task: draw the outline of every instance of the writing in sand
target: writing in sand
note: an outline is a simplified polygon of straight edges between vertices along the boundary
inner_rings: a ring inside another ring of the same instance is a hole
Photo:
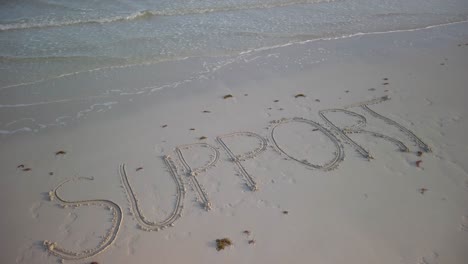
[[[400,140],[388,135],[366,129],[367,121],[367,115],[400,133],[402,137],[412,142],[420,151],[431,152],[430,147],[426,144],[410,130],[393,120],[371,109],[370,105],[390,100],[387,96],[351,105],[343,108],[320,110],[318,114],[325,124],[298,117],[271,121],[267,138],[252,132],[237,132],[216,136],[216,142],[219,148],[207,143],[197,143],[185,145],[180,145],[174,148],[172,155],[168,154],[164,156],[163,160],[176,187],[175,203],[172,210],[163,220],[158,222],[149,220],[145,215],[141,207],[136,193],[129,180],[125,164],[121,164],[119,170],[122,184],[130,202],[130,208],[135,220],[141,229],[147,231],[156,231],[172,226],[182,215],[187,184],[191,185],[203,207],[208,211],[213,207],[207,192],[197,178],[219,162],[220,153],[218,149],[222,149],[236,168],[250,190],[257,191],[259,187],[255,177],[248,172],[243,165],[243,161],[252,159],[264,152],[270,146],[286,159],[306,167],[326,171],[337,168],[340,162],[344,160],[345,154],[342,143],[349,145],[360,155],[367,160],[371,160],[372,156],[366,149],[351,138],[350,134],[361,133],[385,140],[395,145],[401,151],[406,152],[410,149]],[[59,184],[49,193],[50,199],[56,201],[64,207],[93,206],[99,206],[109,209],[112,214],[112,221],[111,226],[99,244],[94,248],[76,252],[61,247],[58,243],[45,240],[43,243],[48,252],[64,260],[78,260],[92,257],[103,252],[110,247],[117,238],[123,217],[122,208],[117,204],[109,200],[100,199],[76,201],[70,201],[63,198],[58,192],[61,187],[73,179],[67,179]],[[329,142],[333,149],[331,157],[324,161],[315,163],[299,157],[287,149],[286,142],[282,142],[277,134],[278,130],[285,129],[295,123],[301,123],[311,127]],[[210,153],[205,163],[196,167],[191,166],[184,155],[190,149],[206,150]],[[231,138],[247,139],[258,143],[253,144],[250,151],[242,153],[235,153],[228,143]],[[346,117],[346,125],[338,124],[344,122],[332,122],[330,117],[337,114]],[[362,114],[347,109],[358,108]],[[83,177],[76,179],[92,180]]]

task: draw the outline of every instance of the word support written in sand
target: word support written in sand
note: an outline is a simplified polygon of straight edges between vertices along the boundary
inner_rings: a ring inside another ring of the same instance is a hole
[[[325,123],[324,125],[314,121],[298,117],[271,121],[267,138],[252,132],[236,132],[217,136],[216,141],[228,156],[228,160],[232,162],[249,189],[253,191],[259,191],[258,184],[255,179],[245,168],[242,162],[256,157],[265,151],[269,145],[288,160],[294,161],[308,168],[326,171],[334,169],[344,160],[345,154],[342,142],[350,146],[358,153],[368,161],[373,158],[370,152],[351,138],[351,134],[361,133],[385,140],[395,145],[401,152],[408,152],[409,148],[400,140],[388,135],[366,129],[365,128],[368,123],[364,115],[348,110],[352,108],[358,108],[378,121],[382,121],[388,126],[392,127],[401,133],[403,137],[410,140],[422,151],[431,152],[430,147],[411,131],[395,121],[372,110],[369,105],[383,102],[390,99],[386,96],[380,98],[347,106],[342,109],[330,109],[320,110],[318,114]],[[186,185],[190,185],[197,195],[198,199],[206,210],[210,210],[212,206],[209,195],[198,179],[202,174],[206,173],[220,161],[220,153],[217,148],[207,143],[195,143],[186,145],[180,145],[174,148],[172,155],[167,155],[162,158],[176,187],[175,203],[172,210],[164,220],[157,222],[149,220],[145,215],[135,192],[128,178],[125,164],[121,164],[119,170],[122,184],[130,204],[130,210],[141,229],[147,231],[158,231],[172,226],[182,215],[186,190]],[[65,180],[49,193],[51,200],[56,200],[64,207],[71,207],[96,205],[110,209],[113,215],[111,227],[101,243],[95,248],[77,252],[61,248],[57,242],[43,241],[48,252],[64,260],[79,260],[95,256],[110,247],[116,239],[119,231],[123,216],[120,206],[109,200],[99,200],[67,201],[60,196],[57,191],[60,187],[71,180]],[[281,142],[277,134],[277,129],[284,129],[295,124],[306,124],[312,126],[314,131],[319,132],[332,143],[334,150],[330,159],[321,163],[313,163],[295,156],[286,149],[286,142]],[[207,149],[210,153],[204,164],[195,167],[190,164],[185,154],[189,151]],[[243,153],[236,153],[227,141],[234,139],[252,139],[258,143],[249,145],[251,150]],[[330,116],[334,114],[340,114],[353,121],[351,125],[340,125],[332,121]]]

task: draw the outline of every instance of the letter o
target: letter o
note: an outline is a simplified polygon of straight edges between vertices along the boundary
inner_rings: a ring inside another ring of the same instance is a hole
[[[344,151],[343,147],[338,138],[320,124],[310,120],[302,118],[293,118],[291,119],[284,119],[274,125],[270,131],[270,135],[273,146],[281,153],[285,155],[289,158],[304,165],[315,169],[330,170],[336,168],[340,162],[344,159]],[[332,159],[326,162],[322,165],[312,164],[306,161],[301,160],[289,154],[279,145],[277,140],[275,137],[275,129],[282,124],[290,123],[292,122],[299,122],[308,124],[316,128],[327,137],[332,141],[336,150]]]

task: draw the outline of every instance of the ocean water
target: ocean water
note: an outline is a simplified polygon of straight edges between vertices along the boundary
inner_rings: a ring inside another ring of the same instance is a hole
[[[228,64],[230,60],[252,52],[300,42],[351,36],[356,34],[414,29],[468,20],[468,0],[462,0],[196,0],[30,0],[26,1],[4,0],[0,2],[0,134],[5,135],[36,132],[49,127],[62,125],[81,118],[92,112],[108,111],[126,96],[135,95],[168,87],[174,87]],[[129,67],[137,76],[155,76],[144,80],[138,87],[119,78],[118,74],[111,70]],[[203,60],[187,62],[188,66],[181,69],[174,64],[192,58],[211,58]],[[172,69],[178,74],[168,74],[168,69]],[[95,83],[85,82],[91,78],[97,80]],[[159,70],[165,74],[158,75]]]

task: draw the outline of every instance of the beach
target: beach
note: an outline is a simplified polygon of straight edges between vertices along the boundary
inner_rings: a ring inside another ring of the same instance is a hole
[[[32,71],[29,77],[25,69],[4,59],[0,96],[0,197],[4,203],[0,226],[1,263],[219,263],[372,263],[463,264],[468,262],[468,146],[464,138],[468,130],[468,22],[449,21],[431,26],[369,32],[277,43],[216,56],[200,54],[148,62],[97,64],[81,69],[54,61],[48,72]],[[228,238],[233,244],[217,251],[216,239]],[[0,34],[22,30],[2,28]]]

